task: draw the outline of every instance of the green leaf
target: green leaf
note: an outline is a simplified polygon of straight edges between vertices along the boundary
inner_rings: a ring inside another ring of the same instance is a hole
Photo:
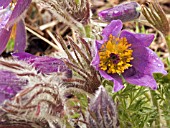
[[[14,39],[10,39],[7,44],[6,51],[8,52],[13,51],[14,47],[14,43],[15,43]]]

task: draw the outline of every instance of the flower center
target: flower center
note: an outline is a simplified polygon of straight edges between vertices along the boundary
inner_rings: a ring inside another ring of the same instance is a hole
[[[114,63],[115,64],[117,64],[119,61],[120,60],[118,55],[113,53],[111,53],[110,56],[110,61]]]
[[[108,72],[106,73],[110,73],[112,74],[116,73],[120,74],[124,72],[125,68],[126,69],[133,66],[130,63],[131,60],[133,60],[132,54],[133,50],[129,47],[132,45],[128,43],[126,38],[125,37],[121,38],[115,38],[114,36],[110,35],[109,40],[103,44],[99,50],[99,54],[100,62],[99,67],[103,70]]]

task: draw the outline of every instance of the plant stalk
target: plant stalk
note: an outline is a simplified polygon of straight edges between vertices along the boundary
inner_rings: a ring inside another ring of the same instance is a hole
[[[158,112],[157,116],[155,120],[155,126],[153,127],[157,128],[161,128],[160,125],[160,121],[161,123],[160,118],[160,110],[158,102],[156,97],[157,97],[156,93],[154,92],[156,91],[150,90],[151,98],[153,105],[153,106],[157,108],[157,112]]]

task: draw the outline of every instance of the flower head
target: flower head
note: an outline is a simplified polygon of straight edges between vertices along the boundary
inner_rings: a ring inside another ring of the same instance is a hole
[[[54,58],[45,56],[44,57],[40,57],[32,55],[28,53],[23,52],[21,53],[13,53],[14,59],[9,60],[1,58],[0,59],[0,104],[5,100],[10,99],[18,94],[22,90],[26,89],[26,91],[29,87],[36,86],[43,83],[44,82],[45,84],[58,85],[61,83],[63,84],[63,79],[70,78],[72,77],[72,72],[64,63],[61,59]],[[44,79],[43,80],[43,81],[40,80]]]
[[[156,82],[153,77],[153,73],[159,73],[166,74],[168,73],[164,70],[164,66],[163,64],[156,54],[150,49],[148,47],[154,39],[154,35],[152,34],[145,34],[133,33],[125,30],[121,31],[122,27],[122,22],[119,20],[113,20],[109,25],[105,27],[102,33],[103,39],[104,40],[96,41],[96,52],[95,56],[92,61],[92,64],[95,68],[104,78],[110,80],[114,82],[114,92],[118,91],[124,87],[121,77],[122,75],[128,83],[149,87],[156,90],[157,86]]]
[[[13,0],[4,0],[6,1],[1,0],[0,3],[0,38],[1,42],[0,53],[2,53],[5,48],[10,37],[11,36],[13,36],[15,41],[14,51],[24,51],[26,44],[26,34],[24,22],[21,17],[21,16],[23,13],[29,6],[31,2],[31,0],[24,0],[26,1],[21,0],[17,0],[16,4],[12,3],[10,6],[10,2]]]
[[[109,22],[113,21],[111,20],[115,20],[119,19],[123,22],[129,21],[137,19],[140,15],[140,5],[136,2],[126,2],[128,3],[124,3],[116,6],[112,8],[107,9],[100,12],[99,13],[99,17],[103,20]]]

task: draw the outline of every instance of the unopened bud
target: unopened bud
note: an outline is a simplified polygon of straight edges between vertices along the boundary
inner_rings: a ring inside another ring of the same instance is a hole
[[[94,98],[91,103],[89,107],[89,113],[88,121],[90,128],[117,128],[119,127],[117,115],[117,111],[116,106],[113,102],[113,101],[108,95],[104,87],[102,86],[101,85],[96,93]]]
[[[140,5],[136,2],[129,2],[121,4],[109,9],[101,11],[102,12],[98,12],[100,13],[98,14],[101,19],[105,21],[110,22],[113,20],[115,20],[119,19],[123,22],[131,21],[137,19],[140,15]]]

